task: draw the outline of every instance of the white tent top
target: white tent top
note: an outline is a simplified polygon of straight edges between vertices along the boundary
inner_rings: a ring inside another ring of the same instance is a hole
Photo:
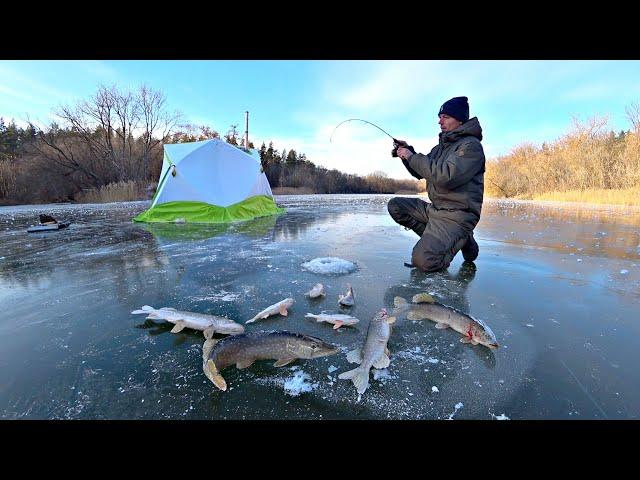
[[[254,195],[273,195],[266,176],[262,171],[259,152],[252,148],[249,153],[218,139],[204,141],[164,145],[164,156],[159,189],[152,206],[172,201],[198,201],[224,207],[234,204]],[[171,174],[174,167],[176,175]]]

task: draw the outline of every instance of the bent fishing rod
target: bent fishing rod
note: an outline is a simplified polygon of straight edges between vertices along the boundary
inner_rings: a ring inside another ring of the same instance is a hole
[[[378,129],[384,133],[392,139],[394,143],[394,146],[399,145],[401,145],[402,142],[396,139],[391,135],[380,127],[371,122],[361,119],[355,118],[351,118],[353,119],[348,119],[341,122],[335,127],[333,132],[332,133],[330,138],[330,142],[332,141],[332,137],[335,132],[339,126],[347,122],[354,121],[360,121],[371,125]]]

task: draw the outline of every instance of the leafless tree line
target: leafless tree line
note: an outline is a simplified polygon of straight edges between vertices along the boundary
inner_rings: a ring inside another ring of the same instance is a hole
[[[607,129],[608,119],[595,117],[584,122],[574,119],[573,126],[569,132],[553,142],[539,146],[528,144],[519,145],[508,154],[493,161],[488,161],[485,177],[485,189],[490,196],[532,198],[542,193],[597,189],[625,189],[633,187],[640,187],[640,106],[635,104],[627,108],[627,117],[633,129],[617,133]]]

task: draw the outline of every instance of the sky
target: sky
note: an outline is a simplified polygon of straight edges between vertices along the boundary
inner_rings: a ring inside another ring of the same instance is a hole
[[[249,139],[259,148],[262,142],[272,141],[275,149],[294,149],[319,166],[362,175],[382,171],[391,178],[412,179],[399,159],[390,157],[392,140],[376,128],[360,122],[347,122],[334,131],[337,124],[348,118],[360,118],[376,124],[396,138],[405,140],[419,152],[427,153],[438,141],[437,113],[443,102],[455,96],[468,96],[471,117],[477,117],[483,130],[483,145],[487,159],[497,158],[524,143],[553,142],[569,132],[575,120],[585,122],[596,117],[608,119],[607,128],[616,131],[630,129],[625,109],[640,102],[640,61],[553,60],[549,61],[485,60],[462,61],[353,60],[92,60],[0,61],[0,117],[25,127],[27,120],[46,126],[56,119],[55,110],[90,98],[101,85],[132,91],[144,84],[165,94],[167,109],[181,112],[184,121],[196,125],[205,125],[225,135],[233,123],[244,133],[245,111],[249,111]]]

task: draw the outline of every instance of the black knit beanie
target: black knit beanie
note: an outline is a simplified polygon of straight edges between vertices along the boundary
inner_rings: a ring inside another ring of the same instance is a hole
[[[438,115],[442,114],[446,114],[455,118],[460,121],[465,122],[469,121],[469,111],[468,98],[464,96],[462,97],[455,97],[445,102],[441,107],[439,111]]]

